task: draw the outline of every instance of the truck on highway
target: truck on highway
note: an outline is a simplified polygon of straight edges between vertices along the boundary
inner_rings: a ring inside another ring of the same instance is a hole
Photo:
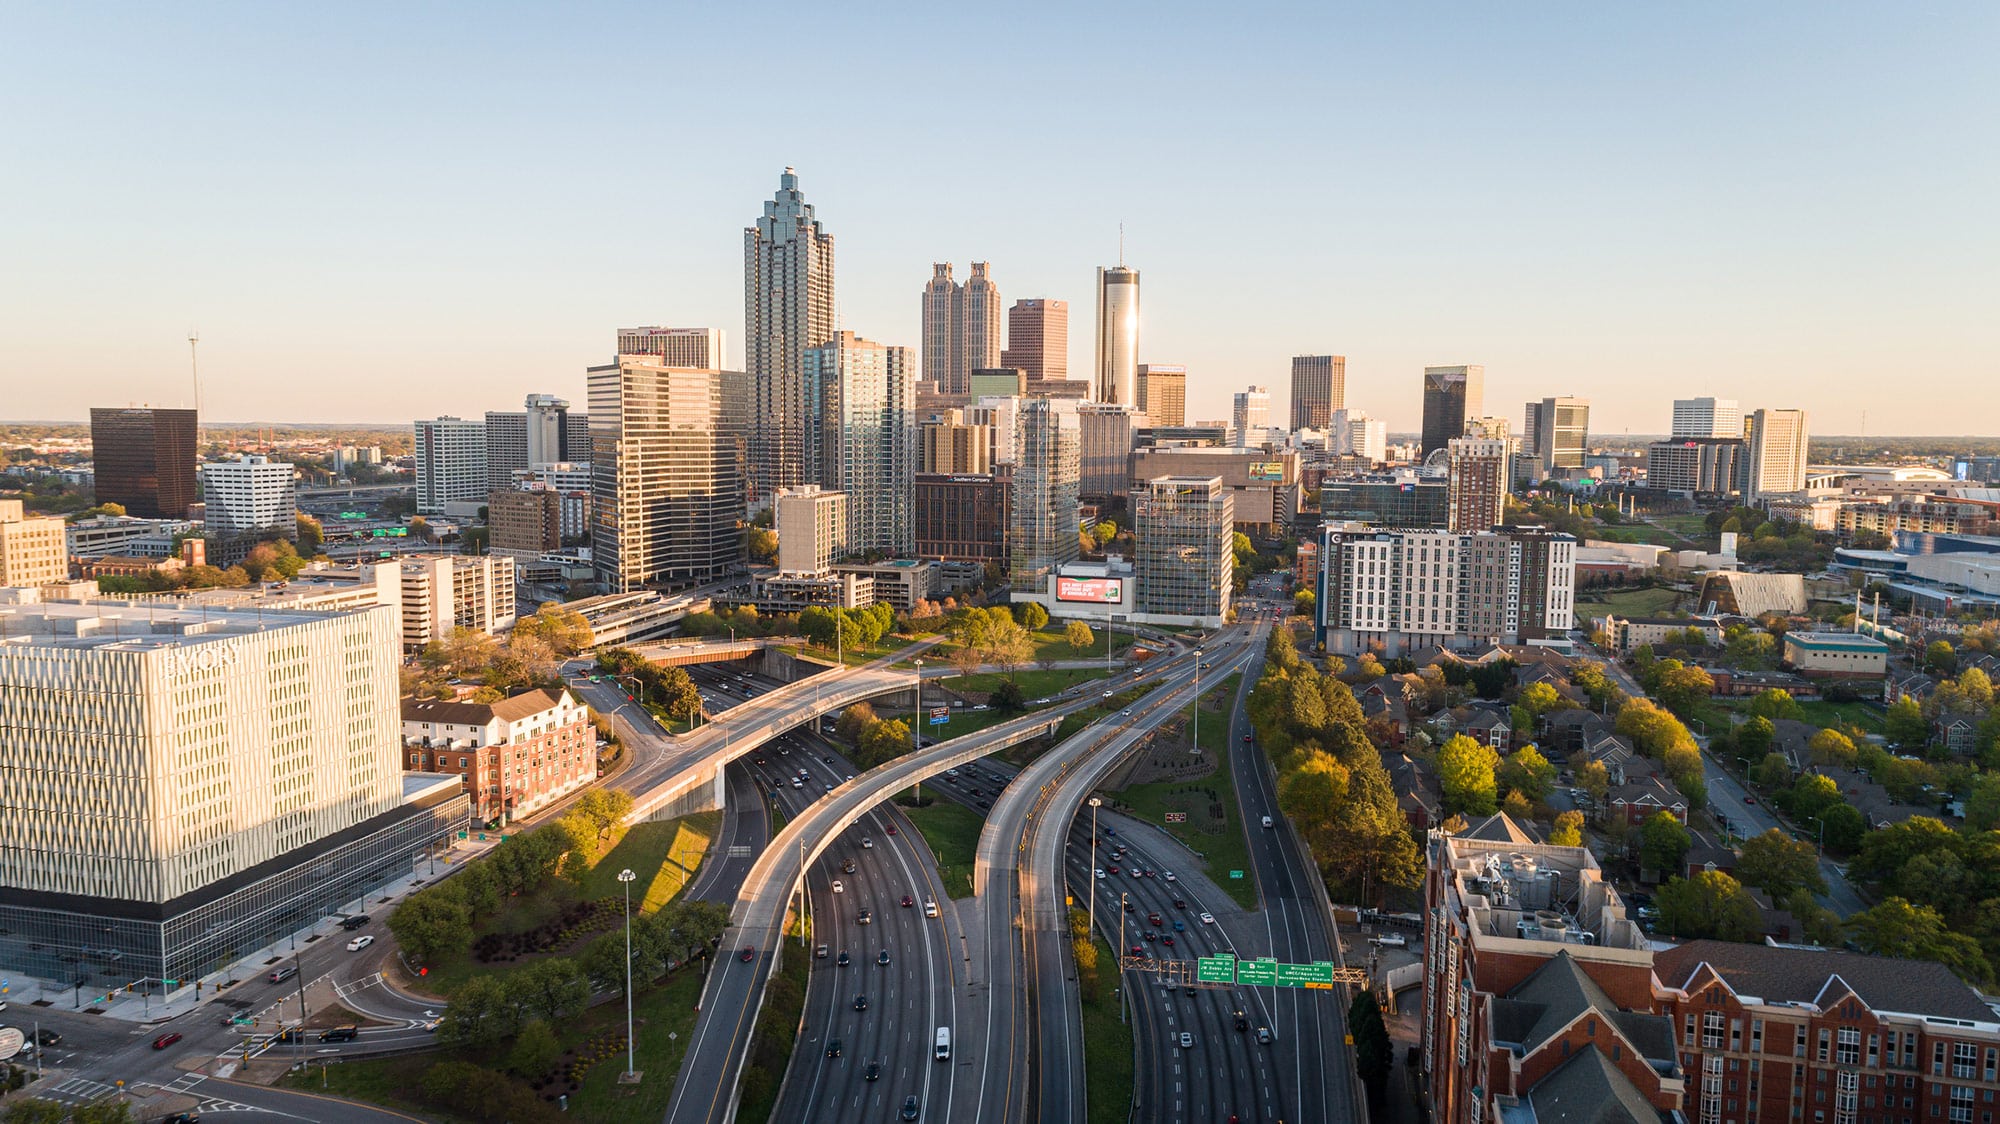
[[[934,1056],[936,1061],[945,1062],[950,1060],[951,1052],[951,1034],[948,1027],[938,1027],[936,1033]]]

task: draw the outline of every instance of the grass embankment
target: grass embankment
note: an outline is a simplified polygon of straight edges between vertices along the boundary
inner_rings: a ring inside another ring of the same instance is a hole
[[[793,1053],[807,992],[810,955],[796,943],[802,922],[795,916],[786,927],[787,948],[778,970],[773,974],[752,1036],[749,1059],[742,1074],[739,1107],[735,1119],[743,1124],[766,1124],[775,1109],[783,1080]]]
[[[1199,776],[1130,786],[1116,794],[1117,801],[1134,816],[1166,831],[1201,856],[1208,876],[1245,910],[1257,907],[1257,893],[1249,860],[1247,840],[1233,784],[1232,771],[1226,767],[1228,755],[1237,749],[1228,743],[1229,717],[1242,676],[1237,673],[1205,693],[1199,716],[1199,742],[1205,757],[1214,763],[1210,772]],[[1166,823],[1167,812],[1186,813],[1185,822]],[[1231,871],[1242,871],[1242,878],[1230,878]]]
[[[1027,700],[1049,697],[1078,684],[1105,678],[1111,669],[1095,666],[1090,668],[1017,671],[1012,677]],[[964,676],[952,676],[935,682],[955,692],[970,694],[987,694],[998,689],[1010,676],[1004,672],[982,672]]]
[[[955,899],[970,897],[973,891],[972,882],[977,844],[986,820],[979,813],[953,802],[938,800],[926,806],[899,808],[914,825],[930,847],[941,874],[947,895]]]
[[[1108,985],[1098,987],[1096,999],[1086,999],[1081,1006],[1089,1122],[1093,1124],[1121,1124],[1129,1118],[1132,1101],[1135,1066],[1134,1032],[1131,1024],[1120,1021],[1118,988],[1130,982],[1122,974],[1106,966],[1115,966],[1118,958],[1102,939],[1095,941],[1101,977]]]
[[[1883,733],[1885,716],[1880,709],[1858,702],[1835,703],[1818,700],[1804,700],[1797,703],[1801,712],[1800,720],[1825,728],[1843,728],[1854,725],[1869,733]],[[1732,711],[1747,717],[1751,700],[1747,698],[1716,699],[1717,709],[1725,713]]]
[[[1044,629],[1027,633],[1034,652],[1030,662],[1038,662],[1043,659],[1066,661],[1092,658],[1103,659],[1107,656],[1106,631],[1101,622],[1085,622],[1093,628],[1093,643],[1080,648],[1070,645],[1064,633],[1068,622],[1064,621]],[[926,663],[949,660],[949,653],[960,650],[962,646],[948,639],[924,655]],[[1128,631],[1111,638],[1111,653],[1127,652],[1133,642],[1132,634]],[[909,667],[908,660],[898,662],[897,667]]]
[[[1674,608],[1680,596],[1679,592],[1670,588],[1657,587],[1638,589],[1594,589],[1579,592],[1576,605],[1576,612],[1580,618],[1614,613],[1621,616],[1658,616],[1666,614]]]
[[[1648,517],[1648,521],[1668,530],[1688,541],[1700,545],[1713,545],[1715,538],[1707,528],[1706,516],[1699,514],[1675,514]]]

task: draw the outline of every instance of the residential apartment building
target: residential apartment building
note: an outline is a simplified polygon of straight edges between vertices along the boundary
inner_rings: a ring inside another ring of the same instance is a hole
[[[1186,424],[1187,369],[1184,365],[1168,364],[1139,364],[1137,370],[1137,408],[1153,427],[1178,427]]]
[[[1227,622],[1234,589],[1234,520],[1232,496],[1220,477],[1166,477],[1151,479],[1132,495],[1135,541],[1135,611],[1151,617],[1192,617],[1206,627],[1219,628]]]
[[[592,494],[592,469],[589,463],[554,462],[536,465],[514,475],[513,490],[549,491],[556,494],[560,501],[560,539],[565,544],[587,543],[591,532]],[[572,419],[585,415],[573,414]]]
[[[92,408],[90,413],[95,497],[97,504],[119,504],[128,516],[155,519],[183,519],[197,499],[196,478],[198,435],[197,411],[192,409],[136,408]]]
[[[486,457],[486,428],[483,422],[445,417],[414,422],[414,453],[417,508],[420,514],[443,514],[451,503],[481,503],[492,487]]]
[[[1424,371],[1421,438],[1421,456],[1445,449],[1451,439],[1466,435],[1468,421],[1482,416],[1484,368],[1480,365],[1426,367]]]
[[[934,263],[934,274],[921,296],[921,379],[934,385],[940,393],[969,396],[972,371],[1000,366],[1002,327],[1000,294],[988,274],[988,262],[972,262],[972,274],[962,285],[952,279],[952,263]]]
[[[1001,352],[999,366],[1022,370],[1031,383],[1068,380],[1068,305],[1066,301],[1042,298],[1016,300],[1008,311],[1007,345]]]
[[[22,587],[37,586],[66,580],[69,572],[64,519],[54,516],[30,516],[25,513],[23,501],[16,499],[0,499],[0,587]]]
[[[1744,492],[1746,500],[1754,502],[1768,495],[1798,492],[1805,488],[1808,446],[1807,415],[1805,410],[1758,409],[1746,422],[1745,431],[1749,460]]]
[[[815,485],[802,485],[796,488],[782,489],[774,496],[775,524],[779,541],[778,567],[781,573],[823,575],[831,571],[833,564],[848,553],[848,495],[839,491],[824,490]]]
[[[1898,532],[1985,535],[1991,535],[2000,516],[2000,502],[1943,496],[1893,498],[1869,498],[1841,503],[1835,517],[1835,529],[1850,535],[1860,531],[1871,531],[1894,537]]]
[[[1448,529],[1455,532],[1486,531],[1503,524],[1511,476],[1508,443],[1504,440],[1460,437],[1448,441]]]
[[[1647,446],[1646,483],[1648,487],[1694,498],[1734,496],[1742,493],[1748,466],[1741,437],[1711,437],[1677,436],[1669,440],[1654,442]],[[1680,403],[1676,403],[1678,423]]]
[[[234,460],[207,463],[202,466],[205,529],[210,537],[219,541],[217,565],[230,565],[248,551],[247,541],[274,536],[295,541],[297,534],[296,472],[292,463],[274,462],[263,456],[240,455]]]
[[[1078,405],[1080,440],[1080,490],[1082,495],[1100,499],[1113,500],[1125,497],[1130,486],[1132,456],[1137,431],[1146,419],[1132,406],[1115,403],[1085,402]]]
[[[834,238],[823,229],[812,205],[805,202],[795,172],[787,166],[774,197],[764,203],[762,215],[745,232],[745,347],[751,399],[746,448],[749,476],[747,493],[751,504],[762,507],[778,487],[833,482],[813,475],[824,462],[818,443],[826,406],[805,379],[804,353],[834,337]]]
[[[825,457],[819,473],[823,485],[847,493],[847,549],[859,552],[878,550],[896,557],[908,557],[914,548],[910,490],[918,465],[915,405],[916,376],[909,348],[882,345],[842,330],[823,346],[806,349],[803,369],[809,386],[817,386],[824,398],[826,430],[819,443]]]
[[[1573,625],[1576,541],[1571,536],[1516,529],[1462,533],[1434,530],[1392,530],[1358,523],[1329,523],[1322,528],[1316,612],[1318,641],[1326,651],[1349,655],[1378,644],[1392,658],[1436,646],[1454,650],[1495,643],[1509,644],[1562,638]]]
[[[1248,447],[1260,445],[1266,440],[1269,423],[1270,396],[1266,387],[1253,386],[1232,395],[1232,430],[1235,446]]]
[[[487,411],[484,416],[485,459],[489,489],[507,487],[515,472],[528,470],[532,462],[529,451],[529,420],[526,412]]]
[[[1326,428],[1334,412],[1345,409],[1345,357],[1332,355],[1302,355],[1293,357],[1291,367],[1291,401],[1290,424],[1293,430]]]
[[[511,628],[516,618],[515,558],[499,554],[485,555],[409,555],[396,560],[399,577],[403,647],[413,651],[450,636],[454,628],[465,627],[493,635]]]
[[[966,475],[918,474],[914,483],[915,557],[933,560],[1007,564],[1007,532],[1011,517],[1013,481],[1010,475]]]
[[[597,777],[597,756],[590,709],[565,690],[533,689],[490,704],[405,697],[401,701],[401,730],[405,767],[411,771],[459,776],[474,819],[497,826],[522,818],[593,783]]]
[[[1674,439],[1691,438],[1741,439],[1744,433],[1744,419],[1738,400],[1710,397],[1673,400],[1670,438]]]
[[[545,487],[497,490],[488,495],[489,546],[492,553],[517,558],[535,558],[561,549],[563,538],[563,499],[560,493]]]
[[[1079,557],[1080,473],[1081,435],[1076,402],[1064,399],[1028,399],[1018,402],[1015,464],[1008,541],[1010,587],[1017,592],[1039,593],[1057,568]]]
[[[653,585],[699,583],[742,571],[743,563],[741,523],[745,508],[736,444],[722,429],[722,371],[665,367],[643,356],[621,356],[617,364],[587,370],[592,444],[592,559],[600,587],[608,592],[625,592]]]
[[[727,367],[724,354],[725,332],[718,328],[635,327],[617,329],[616,354],[648,355],[655,358],[664,366],[714,370]]]
[[[1583,468],[1588,450],[1589,400],[1572,397],[1555,397],[1527,403],[1521,452],[1534,458],[1536,481],[1557,476],[1562,470]]]
[[[964,411],[954,409],[920,424],[918,472],[934,474],[985,474],[991,472],[994,443],[993,426],[983,424],[969,424],[964,421]]]
[[[1135,406],[1140,300],[1140,273],[1127,268],[1121,263],[1117,267],[1097,269],[1097,310],[1093,400]]]

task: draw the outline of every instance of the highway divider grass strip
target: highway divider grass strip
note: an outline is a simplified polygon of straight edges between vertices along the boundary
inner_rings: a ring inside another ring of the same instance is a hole
[[[1120,809],[1168,833],[1205,857],[1204,865],[1209,878],[1245,910],[1257,906],[1256,882],[1227,756],[1239,748],[1228,743],[1230,714],[1241,679],[1240,672],[1204,692],[1199,718],[1200,748],[1214,766],[1212,772],[1196,777],[1129,786],[1113,795]],[[1167,812],[1186,812],[1186,822],[1169,823],[1164,820]],[[1230,878],[1231,871],[1242,871],[1242,878]],[[1221,709],[1210,709],[1219,700]]]
[[[1127,982],[1116,968],[1118,961],[1108,944],[1100,939],[1096,941],[1100,983],[1096,996],[1082,1001],[1081,1018],[1089,1124],[1122,1124],[1129,1119],[1134,1092],[1135,1051],[1133,1026],[1120,1020],[1120,998],[1115,991]]]
[[[741,1075],[739,1108],[735,1118],[741,1124],[767,1124],[775,1109],[794,1050],[807,994],[810,951],[797,945],[797,919],[786,926],[787,949],[767,986],[764,1003],[751,1038],[749,1056]]]
[[[902,806],[899,798],[899,810],[912,822],[930,847],[941,874],[946,892],[953,900],[973,896],[972,878],[978,841],[986,820],[976,812],[961,805],[940,799],[924,807]]]

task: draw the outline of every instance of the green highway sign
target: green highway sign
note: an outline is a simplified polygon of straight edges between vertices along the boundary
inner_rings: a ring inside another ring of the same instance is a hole
[[[1197,982],[1208,983],[1231,984],[1235,982],[1236,959],[1233,955],[1223,954],[1218,956],[1201,957],[1197,959]]]
[[[1237,964],[1236,983],[1240,985],[1255,986],[1276,986],[1278,962],[1271,958],[1260,958],[1252,961],[1241,961]]]
[[[1276,971],[1276,984],[1280,986],[1328,989],[1332,988],[1332,965],[1328,963],[1308,964],[1278,964]]]
[[[1229,878],[1236,880],[1241,880],[1244,876],[1244,871],[1240,870],[1231,870],[1229,873]]]

